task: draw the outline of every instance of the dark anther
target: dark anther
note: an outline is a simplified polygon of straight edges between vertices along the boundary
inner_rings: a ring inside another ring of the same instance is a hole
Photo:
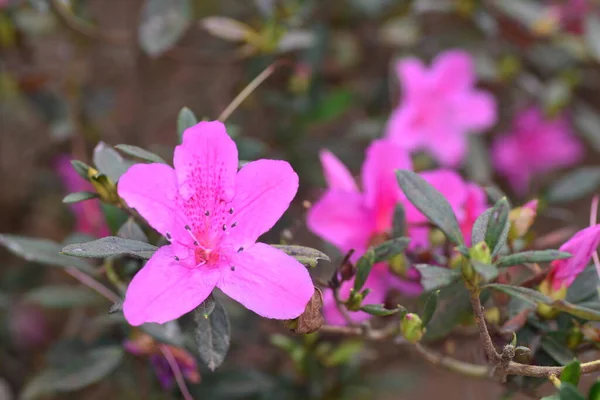
[[[227,230],[226,229],[226,227],[225,223],[222,227],[223,231]]]
[[[180,261],[179,257],[176,256],[174,257],[176,261]]]
[[[231,266],[231,271],[235,271],[235,266]]]
[[[232,228],[237,226],[237,222],[234,222],[231,226]]]
[[[185,227],[184,228],[189,231],[191,231],[191,229],[189,225],[185,225]]]
[[[171,240],[171,238],[172,238],[170,233],[168,231],[166,234],[166,238],[169,240]]]
[[[205,216],[209,216],[210,214],[211,213],[207,210],[206,212],[205,210]]]
[[[195,241],[193,242],[194,246],[198,246],[199,245],[198,241]]]
[[[228,214],[233,214],[234,211],[233,208],[230,208],[228,212],[230,213]]]
[[[243,251],[244,249],[245,248],[241,247],[237,250],[238,253]]]

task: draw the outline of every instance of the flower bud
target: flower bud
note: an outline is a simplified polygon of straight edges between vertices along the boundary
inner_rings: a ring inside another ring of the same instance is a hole
[[[500,316],[500,311],[498,307],[491,307],[493,308],[485,309],[484,313],[484,317],[486,321],[490,324],[494,325],[498,325],[500,322],[501,314]]]
[[[362,293],[357,292],[353,289],[351,289],[349,298],[348,299],[345,303],[347,309],[351,311],[356,311],[360,310],[364,296]]]
[[[94,168],[89,168],[88,172],[88,176],[90,181],[103,201],[110,204],[118,204],[120,200],[117,191],[115,183],[109,178],[105,175],[100,173]]]
[[[404,316],[401,322],[400,329],[401,327],[401,332],[405,339],[411,343],[416,343],[420,341],[423,336],[425,332],[421,318],[417,314],[409,313]]]
[[[567,347],[572,350],[576,349],[581,343],[584,339],[584,335],[580,329],[576,325],[569,330],[566,343]]]
[[[562,300],[566,298],[567,290],[567,286],[562,286],[559,291],[553,289],[550,281],[546,279],[539,285],[538,289],[540,292],[553,300]],[[537,313],[541,318],[546,319],[552,319],[556,317],[560,312],[560,311],[548,305],[539,303],[537,307]]]
[[[388,262],[389,268],[398,276],[406,278],[407,276],[407,272],[410,266],[409,263],[404,254],[401,253],[391,258]]]
[[[434,247],[440,247],[444,245],[446,241],[446,237],[444,233],[441,230],[437,229],[431,229],[429,233],[429,241],[431,246]]]
[[[516,208],[510,211],[509,216],[510,225],[509,236],[508,235],[509,240],[514,240],[523,237],[529,230],[535,219],[537,214],[538,200],[533,200],[520,207]]]
[[[483,241],[481,241],[469,249],[469,255],[472,260],[480,262],[484,264],[490,264],[492,260],[491,253],[488,245]]]

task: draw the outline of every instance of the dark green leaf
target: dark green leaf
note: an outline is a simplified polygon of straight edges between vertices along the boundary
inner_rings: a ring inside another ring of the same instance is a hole
[[[336,347],[327,357],[325,361],[326,365],[330,367],[341,365],[349,363],[352,359],[356,357],[359,352],[364,348],[364,342],[360,340],[346,340]]]
[[[464,245],[464,240],[455,215],[450,205],[443,195],[417,174],[411,171],[405,170],[400,170],[396,172],[399,184],[410,202],[418,209],[435,225],[446,234],[450,241],[457,245]]]
[[[375,251],[371,248],[356,262],[357,270],[354,283],[354,290],[357,292],[361,290],[365,283],[371,271],[372,267],[375,262]]]
[[[200,313],[194,313],[194,319],[196,323],[195,332],[195,339],[200,358],[213,372],[224,360],[229,348],[230,340],[230,325],[228,316],[221,302],[217,301],[213,311],[207,319]]]
[[[100,172],[110,178],[113,182],[117,182],[123,173],[124,174],[133,164],[133,162],[126,160],[114,149],[103,142],[99,142],[95,148],[93,157],[94,163]]]
[[[510,206],[506,198],[503,198],[498,201],[492,209],[488,221],[485,238],[485,241],[488,245],[491,251],[492,256],[496,255],[505,244],[510,226],[510,222],[508,216],[510,210]]]
[[[147,161],[153,163],[160,163],[167,164],[165,160],[164,160],[159,156],[151,152],[137,146],[129,145],[125,144],[116,145],[115,148],[128,155],[144,161]]]
[[[461,280],[441,289],[439,297],[436,311],[432,318],[428,324],[424,339],[428,341],[435,341],[445,337],[459,324],[471,317],[472,313],[469,294]]]
[[[566,382],[562,382],[559,389],[559,400],[585,400],[584,396],[579,393],[576,386]]]
[[[460,279],[461,275],[459,271],[453,269],[431,265],[425,264],[418,264],[414,266],[421,273],[421,283],[425,292],[435,290],[447,286]]]
[[[402,316],[407,312],[405,308],[400,306],[394,309],[386,309],[383,304],[369,304],[361,306],[361,310],[371,315],[378,316],[387,316],[399,313],[400,312]]]
[[[471,264],[477,273],[483,277],[484,281],[490,281],[494,279],[498,276],[498,270],[496,266],[479,262],[472,259]]]
[[[318,123],[323,123],[331,121],[339,117],[351,108],[354,102],[354,96],[353,92],[345,88],[340,89],[329,92],[322,100],[318,102],[308,117],[311,122]]]
[[[557,300],[551,303],[553,308],[563,311],[580,318],[585,320],[594,321],[600,321],[600,311],[578,305],[572,304],[566,301],[562,300]]]
[[[436,310],[440,292],[440,290],[435,290],[437,291],[432,292],[428,298],[425,304],[423,312],[421,317],[422,321],[423,327],[426,327],[431,320]]]
[[[392,237],[395,238],[400,237],[405,235],[406,227],[406,219],[404,207],[400,204],[397,204],[395,208],[393,219],[392,233]]]
[[[521,287],[502,284],[488,284],[483,286],[485,288],[489,288],[501,291],[511,296],[519,298],[528,302],[534,305],[540,303],[548,305],[552,303],[552,300],[543,294],[535,290],[527,288]]]
[[[583,135],[587,141],[596,152],[600,152],[600,115],[591,107],[582,102],[579,102],[573,105],[572,109],[574,117],[574,122],[577,128],[577,131]]]
[[[196,308],[195,313],[201,314],[204,318],[208,318],[215,308],[216,302],[214,297],[211,292],[211,294]]]
[[[192,14],[191,5],[189,0],[145,0],[142,7],[140,23],[138,27],[138,36],[139,44],[146,54],[153,57],[158,57],[172,47],[183,35],[189,27],[191,23]]]
[[[92,273],[95,271],[88,262],[70,257],[60,254],[61,249],[61,245],[49,240],[25,237],[7,234],[0,234],[0,244],[4,245],[12,253],[23,258],[28,261],[40,263],[46,265],[62,267],[73,267],[88,273]]]
[[[177,130],[180,143],[183,141],[183,134],[185,130],[197,124],[198,120],[192,111],[187,107],[183,107],[180,111],[178,115],[177,122]]]
[[[527,251],[500,257],[496,263],[497,267],[505,267],[527,263],[534,263],[549,262],[554,260],[565,259],[571,257],[570,253],[558,251],[559,250],[540,250],[538,251]]]
[[[581,374],[581,365],[579,361],[573,360],[565,367],[560,375],[561,382],[567,382],[577,386],[579,382]]]
[[[572,362],[575,356],[566,346],[558,341],[550,335],[543,335],[541,341],[541,348],[554,360],[561,365],[566,365]]]
[[[108,314],[113,314],[122,311],[123,307],[123,302],[121,301],[118,302],[113,304],[109,309]]]
[[[588,13],[584,16],[585,18],[585,25],[584,36],[586,44],[590,54],[596,61],[600,61],[600,18],[594,13]]]
[[[270,245],[276,248],[295,258],[297,260],[304,265],[312,268],[316,267],[318,263],[318,260],[324,260],[328,262],[331,262],[330,258],[325,254],[320,251],[313,248],[303,246],[289,245]]]
[[[387,241],[378,246],[374,249],[375,255],[375,263],[386,261],[399,254],[403,252],[407,247],[411,239],[404,237],[399,237]]]
[[[553,183],[549,188],[547,192],[547,201],[551,203],[560,203],[572,201],[583,197],[594,192],[600,184],[600,167],[583,167],[568,173]]]
[[[89,177],[88,172],[91,167],[84,163],[78,160],[71,160],[71,163],[76,172],[83,178],[86,180],[89,180]]]
[[[163,324],[151,323],[146,323],[140,326],[141,330],[159,342],[173,345],[179,347],[183,346],[185,339],[177,322],[178,321],[171,321]]]
[[[107,346],[90,350],[82,354],[78,354],[75,358],[71,358],[63,365],[55,367],[50,367],[44,370],[27,383],[22,395],[24,399],[32,399],[55,392],[69,392],[79,390],[102,380],[120,364],[123,356],[123,349],[119,346]]]
[[[99,196],[98,194],[94,192],[83,191],[81,192],[70,193],[63,198],[63,203],[68,204],[75,203],[91,199],[98,198]]]
[[[94,292],[87,288],[82,286],[62,285],[55,285],[53,286],[45,286],[33,289],[25,294],[25,301],[36,303],[48,308],[62,308],[81,307],[100,304],[106,300]]]
[[[600,380],[596,380],[596,381],[591,387],[588,393],[587,400],[600,400]]]
[[[487,227],[491,213],[492,213],[492,208],[489,208],[481,214],[475,221],[472,229],[471,242],[474,245],[483,241],[485,241],[486,231],[487,233]]]
[[[138,241],[111,236],[88,242],[69,245],[62,249],[63,254],[77,257],[98,258],[103,258],[115,256],[131,256],[143,259],[150,259],[154,253],[158,248],[150,244]]]
[[[254,399],[258,400],[285,399],[293,399],[292,396],[281,395],[273,397],[267,398],[267,396],[273,393],[277,394],[277,384],[274,376],[256,370],[245,368],[241,368],[237,370],[220,371],[212,374],[203,374],[201,385],[191,385],[190,389],[196,400],[245,400]]]
[[[131,216],[120,228],[117,234],[118,237],[146,243],[148,242],[148,237],[141,228],[134,220]]]

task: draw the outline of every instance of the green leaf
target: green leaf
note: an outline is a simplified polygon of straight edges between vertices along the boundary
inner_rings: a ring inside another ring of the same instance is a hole
[[[177,321],[170,321],[164,324],[152,323],[147,323],[140,325],[140,329],[145,333],[149,335],[160,343],[170,344],[179,347],[183,346],[185,340]]]
[[[125,255],[145,259],[151,258],[154,253],[158,248],[150,244],[139,241],[110,236],[88,242],[69,245],[62,249],[62,254],[78,257],[97,258],[102,258]]]
[[[392,233],[392,237],[396,238],[404,235],[406,230],[406,217],[404,208],[401,204],[397,204],[394,211],[393,220]]]
[[[180,111],[178,115],[177,122],[177,130],[180,144],[183,140],[183,134],[185,130],[197,124],[198,120],[194,113],[187,107],[183,107]]]
[[[325,364],[329,367],[331,367],[345,364],[351,361],[364,347],[364,342],[359,340],[346,340],[338,346],[329,354],[325,360]]]
[[[130,145],[124,144],[116,145],[115,148],[128,155],[144,161],[147,161],[153,163],[160,163],[167,164],[166,161],[156,154],[146,150],[137,146]]]
[[[74,357],[69,359],[65,364],[55,367],[49,367],[45,369],[27,383],[22,395],[22,398],[26,400],[33,399],[49,394],[57,392],[70,392],[82,389],[103,379],[118,367],[123,357],[123,349],[119,346],[106,346],[87,351]]]
[[[328,92],[320,101],[318,101],[308,117],[311,123],[325,123],[334,120],[342,115],[351,108],[354,102],[354,93],[350,90],[346,88],[342,88]]]
[[[304,265],[308,267],[313,268],[317,266],[319,260],[324,260],[328,262],[331,262],[330,258],[322,252],[313,248],[303,246],[289,245],[270,245],[293,257],[298,261]]]
[[[467,161],[465,167],[469,180],[480,183],[491,181],[492,173],[489,152],[482,137],[478,135],[469,135],[469,149]]]
[[[587,400],[600,400],[600,380],[596,380],[596,381],[591,387],[588,393]]]
[[[146,0],[142,6],[140,23],[138,27],[138,35],[139,45],[145,53],[152,57],[157,57],[164,53],[177,43],[192,23],[192,12],[190,0]]]
[[[582,167],[568,173],[556,181],[548,188],[546,196],[549,203],[560,203],[569,202],[583,197],[594,192],[600,184],[600,167]]]
[[[498,270],[496,266],[479,262],[472,259],[471,264],[477,273],[483,277],[484,281],[490,281],[494,279],[498,276]]]
[[[503,284],[488,284],[483,286],[483,288],[488,288],[498,290],[503,292],[511,296],[519,298],[528,302],[534,305],[540,303],[548,305],[552,303],[552,300],[543,294],[535,290],[527,288]]]
[[[216,301],[214,309],[206,319],[202,312],[194,312],[194,318],[196,325],[194,333],[198,352],[201,360],[213,371],[223,362],[228,351],[230,343],[230,322],[224,307],[219,301]]]
[[[214,310],[216,305],[216,301],[212,293],[197,307],[195,312],[201,314],[204,318],[208,318],[210,315]]]
[[[437,308],[435,313],[429,322],[425,333],[424,340],[431,341],[435,341],[445,337],[459,324],[471,317],[472,311],[469,294],[461,280],[439,290],[440,292]]]
[[[404,307],[400,306],[394,309],[388,309],[382,304],[366,304],[368,305],[363,305],[360,309],[365,312],[371,315],[378,316],[387,316],[399,313],[406,314],[407,310]]]
[[[131,217],[118,229],[117,236],[123,239],[127,239],[147,243],[149,239],[142,229],[135,221],[133,217]]]
[[[488,222],[492,212],[492,208],[489,208],[479,216],[474,223],[472,230],[471,239],[471,243],[476,244],[485,241],[485,237],[486,235]]]
[[[10,252],[28,261],[35,262],[46,265],[69,268],[70,267],[75,268],[88,273],[94,273],[95,269],[86,261],[77,259],[60,254],[61,249],[61,245],[52,241],[45,239],[32,238],[7,234],[0,234],[0,244],[4,245]]]
[[[570,258],[571,254],[566,252],[562,252],[557,250],[541,250],[537,251],[527,251],[500,257],[496,263],[497,267],[505,267],[527,263],[536,263],[549,262],[556,260]]]
[[[396,171],[398,181],[404,193],[412,204],[418,209],[434,224],[445,233],[448,238],[456,245],[464,245],[464,240],[455,215],[450,205],[443,195],[417,174],[411,171],[403,170]]]
[[[600,61],[600,18],[594,13],[588,13],[585,17],[585,21],[584,38],[590,54],[596,61]]]
[[[410,241],[410,238],[403,237],[400,237],[386,241],[374,249],[375,255],[375,263],[386,261],[399,254],[403,252],[407,247]]]
[[[585,398],[581,395],[577,389],[577,387],[567,382],[561,382],[559,390],[559,400],[585,400]]]
[[[425,304],[423,312],[421,317],[422,321],[423,327],[426,327],[431,320],[436,310],[440,292],[440,290],[435,290],[437,291],[432,292],[428,298]]]
[[[88,165],[78,160],[71,160],[71,163],[76,172],[84,179],[88,181],[89,181],[89,177],[88,172],[91,167]]]
[[[93,159],[94,163],[99,171],[110,178],[114,182],[118,182],[119,179],[134,163],[128,160],[126,160],[114,149],[103,142],[99,142],[94,150]]]
[[[503,198],[498,201],[492,209],[488,221],[485,237],[485,241],[488,245],[491,251],[492,256],[497,254],[505,244],[508,234],[510,226],[510,222],[508,216],[510,210],[510,206],[506,198]]]
[[[566,365],[572,362],[575,356],[572,351],[568,349],[565,345],[561,343],[551,336],[546,334],[542,338],[540,344],[542,349],[554,360],[561,365]]]
[[[414,266],[421,273],[421,283],[425,292],[427,292],[441,288],[449,285],[460,279],[461,275],[459,271],[453,269],[431,265],[425,264],[418,264]]]
[[[568,313],[582,319],[592,321],[600,321],[600,311],[578,305],[573,304],[563,300],[557,300],[551,303],[551,305],[554,308]]]
[[[560,382],[567,382],[577,386],[579,382],[581,374],[581,365],[579,361],[573,360],[565,367],[560,375]]]
[[[371,248],[356,262],[357,270],[354,283],[354,289],[357,293],[362,289],[368,277],[375,262],[375,251]]]
[[[98,198],[100,197],[97,193],[93,192],[85,191],[80,192],[70,193],[63,198],[63,203],[68,204],[75,203],[91,199]]]
[[[51,285],[37,288],[31,290],[24,295],[26,301],[38,304],[47,308],[54,308],[59,309],[64,308],[81,307],[100,304],[106,300],[89,289],[81,286],[63,285]]]

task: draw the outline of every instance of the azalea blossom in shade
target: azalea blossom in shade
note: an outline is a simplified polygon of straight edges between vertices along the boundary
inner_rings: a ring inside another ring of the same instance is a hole
[[[71,209],[75,217],[75,231],[92,235],[98,237],[108,236],[110,233],[103,213],[101,209],[99,200],[95,199],[91,199],[81,202],[70,204]],[[74,169],[70,162],[71,157],[63,155],[57,158],[54,163],[54,169],[59,176],[67,192],[95,191],[93,186],[79,175]]]
[[[293,258],[275,248],[263,243],[257,243],[258,237],[270,229],[288,208],[298,189],[298,177],[287,161],[261,160],[248,163],[238,171],[238,155],[236,146],[221,122],[202,122],[184,131],[183,144],[176,147],[174,155],[174,168],[164,164],[138,164],[133,166],[119,179],[118,192],[128,205],[136,209],[150,225],[170,241],[170,245],[161,247],[135,276],[128,287],[123,306],[124,315],[130,324],[139,325],[148,322],[162,323],[175,319],[197,307],[216,287],[249,309],[266,318],[291,319],[300,316],[315,289],[306,268]]]
[[[130,353],[135,355],[148,357],[154,368],[156,374],[162,387],[166,389],[172,388],[175,381],[175,376],[173,371],[167,360],[162,352],[158,343],[148,335],[143,333],[135,335],[133,338],[127,340],[123,343],[124,349]],[[171,352],[176,363],[185,379],[192,383],[198,383],[200,380],[200,376],[194,356],[184,349],[169,345],[162,345]]]
[[[440,54],[435,59],[431,68],[426,68],[420,60],[412,57],[400,60],[395,66],[402,88],[402,97],[399,105],[393,112],[386,126],[386,136],[408,151],[427,150],[443,166],[455,167],[461,163],[467,152],[467,134],[479,133],[488,129],[496,122],[496,101],[490,93],[475,89],[476,77],[472,58],[468,53],[458,50],[451,50]]]
[[[413,169],[408,154],[397,145],[384,140],[376,140],[368,147],[361,174],[362,191],[360,191],[350,172],[333,154],[327,151],[321,151],[321,160],[329,190],[311,207],[307,217],[307,224],[310,230],[325,240],[333,244],[344,253],[354,248],[353,262],[357,260],[371,245],[380,243],[386,239],[391,230],[395,208],[402,196],[395,177],[395,169]],[[419,275],[415,269],[408,270],[406,282],[391,274],[386,263],[376,263],[373,268],[364,287],[372,290],[364,300],[364,304],[382,304],[387,291],[392,288],[396,288],[407,294],[417,295],[422,290],[418,281]],[[332,291],[328,290],[324,294],[324,316],[329,323],[338,324],[345,323],[336,306]],[[354,281],[346,281],[341,285],[340,294],[344,301],[348,296]],[[359,321],[369,318],[369,314],[361,312],[350,313],[353,320]]]
[[[497,138],[493,144],[492,149],[493,163],[498,172],[506,177],[515,190],[521,193],[526,192],[533,176],[560,168],[574,165],[581,161],[584,154],[582,145],[573,132],[567,118],[563,115],[553,119],[549,119],[544,116],[542,110],[536,107],[530,107],[517,115],[513,123],[512,131]]]
[[[564,288],[568,288],[585,268],[600,244],[600,223],[581,230],[559,248],[559,250],[572,254],[572,257],[560,260],[556,260],[551,263],[551,269],[547,277],[551,289],[556,292]]]

